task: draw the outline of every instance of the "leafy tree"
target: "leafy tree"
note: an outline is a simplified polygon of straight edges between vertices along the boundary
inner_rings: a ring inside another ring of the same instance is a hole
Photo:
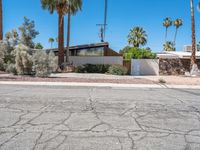
[[[47,9],[51,14],[53,14],[55,10],[57,12],[59,17],[58,22],[58,43],[59,57],[58,55],[59,59],[58,61],[60,68],[64,62],[64,15],[65,15],[68,8],[68,0],[41,0],[42,7],[43,9]]]
[[[170,41],[168,41],[162,46],[164,47],[164,51],[175,51],[176,50],[175,47],[174,43]]]
[[[55,38],[49,38],[48,41],[51,45],[51,49],[52,47],[52,46],[55,40],[53,39]]]
[[[24,17],[24,24],[23,22],[22,26],[19,27],[19,30],[21,35],[20,42],[24,45],[31,48],[34,48],[35,45],[34,44],[33,39],[37,38],[36,37],[39,33],[39,32],[35,30],[35,25],[34,21],[29,20],[28,18]]]
[[[77,11],[81,10],[82,4],[82,0],[68,0],[68,7],[67,11],[68,17],[67,34],[67,43],[66,58],[66,62],[67,64],[71,63],[69,61],[69,54],[70,42],[70,38],[71,22],[71,15],[75,15]]]
[[[174,46],[176,43],[177,33],[179,28],[183,25],[183,23],[182,19],[177,19],[174,21],[174,25],[176,28],[174,39]]]
[[[128,52],[129,51],[131,47],[129,46],[127,46],[118,52],[121,54],[124,54]]]
[[[165,41],[167,41],[168,29],[171,25],[172,27],[172,20],[168,17],[164,19],[163,24],[163,25],[166,29],[165,37]]]
[[[125,53],[124,53],[123,57],[124,55],[125,60],[138,59],[154,59],[156,58],[156,54],[151,52],[152,51],[143,48],[131,47],[130,47],[128,51]]]
[[[144,46],[147,42],[147,35],[145,30],[144,32],[144,29],[140,27],[134,27],[134,28],[130,30],[130,32],[128,36],[128,40],[129,44],[133,45],[135,47],[140,47],[140,45]]]
[[[43,49],[44,48],[42,44],[41,43],[37,43],[34,48],[37,49]]]

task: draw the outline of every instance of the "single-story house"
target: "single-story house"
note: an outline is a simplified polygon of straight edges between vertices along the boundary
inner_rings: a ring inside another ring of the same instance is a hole
[[[183,59],[190,59],[191,57],[191,52],[187,51],[174,51],[172,52],[165,52],[157,53],[157,57],[159,58],[166,59],[174,59],[178,58]],[[200,59],[200,52],[196,52],[196,59]]]
[[[70,56],[121,56],[121,55],[109,47],[109,43],[108,42],[105,42],[101,43],[89,44],[83,45],[71,46],[69,50],[70,52]],[[52,51],[56,54],[54,55],[58,55],[58,49],[56,48],[54,49],[47,49],[47,51]],[[66,51],[66,48],[65,49]]]

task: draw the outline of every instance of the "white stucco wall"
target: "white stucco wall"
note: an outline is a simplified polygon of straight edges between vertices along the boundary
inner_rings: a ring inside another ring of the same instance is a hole
[[[159,60],[157,59],[132,59],[131,64],[131,75],[137,76],[142,75],[159,75]]]
[[[74,66],[78,66],[86,64],[112,64],[110,65],[114,64],[123,65],[123,57],[119,56],[106,56],[98,57],[100,56],[96,57],[80,56],[70,56],[70,62],[73,63]]]

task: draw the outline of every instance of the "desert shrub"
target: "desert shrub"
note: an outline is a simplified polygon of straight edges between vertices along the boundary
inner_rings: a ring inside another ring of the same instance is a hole
[[[0,49],[0,69],[1,71],[4,70],[4,55]]]
[[[11,73],[15,75],[17,75],[17,72],[15,64],[9,63],[5,65],[6,70],[5,68],[5,70],[7,73]]]
[[[97,64],[93,65],[95,64],[85,64],[87,65],[79,66],[76,68],[75,72],[80,73],[104,73],[108,72],[108,70],[110,66],[111,65]]]
[[[30,53],[30,49],[23,45],[18,45],[18,47],[14,50],[15,60],[16,64],[15,64],[17,72],[17,74],[24,75],[30,75],[32,72],[32,57]]]
[[[128,71],[128,69],[127,68],[120,65],[113,65],[109,67],[108,73],[114,75],[127,75]]]
[[[37,50],[33,56],[33,71],[34,71],[36,76],[39,77],[48,77],[50,73],[55,72],[57,68],[57,59],[53,53],[51,51],[48,55],[45,51],[42,50],[38,50],[38,52]]]
[[[126,53],[124,53],[124,57],[126,60],[135,59],[154,59],[156,58],[156,54],[147,49],[143,49],[134,47],[129,47],[129,50],[126,50]]]
[[[50,73],[55,72],[56,72],[56,71],[58,68],[58,57],[55,56],[54,52],[51,51],[48,55],[48,63],[49,71]]]

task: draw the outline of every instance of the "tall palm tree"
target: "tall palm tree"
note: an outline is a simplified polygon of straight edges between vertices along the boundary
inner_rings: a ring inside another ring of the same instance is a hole
[[[48,42],[51,44],[51,49],[52,47],[52,45],[54,42],[55,41],[54,38],[49,38]]]
[[[0,0],[0,40],[3,40],[3,17],[2,4],[2,0]]]
[[[144,46],[147,42],[147,35],[145,30],[144,32],[144,29],[140,27],[134,27],[134,28],[130,30],[128,37],[128,40],[129,44],[133,45],[135,47],[140,47],[140,45]]]
[[[174,25],[176,28],[174,39],[174,46],[176,43],[177,33],[179,28],[183,25],[183,23],[182,19],[177,19],[174,21]]]
[[[196,63],[196,43],[195,28],[195,23],[194,8],[194,4],[193,0],[190,0],[191,15],[191,19],[192,29],[192,49],[191,64],[191,69]]]
[[[68,2],[68,8],[67,12],[68,16],[66,17],[68,17],[67,32],[67,44],[66,48],[67,46],[66,53],[66,63],[69,64],[69,54],[70,42],[70,38],[71,22],[71,15],[75,15],[77,11],[81,10],[82,6],[82,0],[68,0],[69,4]]]
[[[59,17],[58,22],[58,51],[59,49],[58,63],[60,67],[63,65],[64,61],[64,16],[66,13],[67,8],[68,10],[68,0],[41,0],[42,7],[43,9],[47,9],[51,14],[53,14],[55,10],[57,12]]]
[[[168,17],[166,18],[165,18],[163,22],[163,26],[166,28],[165,37],[165,43],[167,40],[168,29],[171,25],[172,27],[172,20]]]

